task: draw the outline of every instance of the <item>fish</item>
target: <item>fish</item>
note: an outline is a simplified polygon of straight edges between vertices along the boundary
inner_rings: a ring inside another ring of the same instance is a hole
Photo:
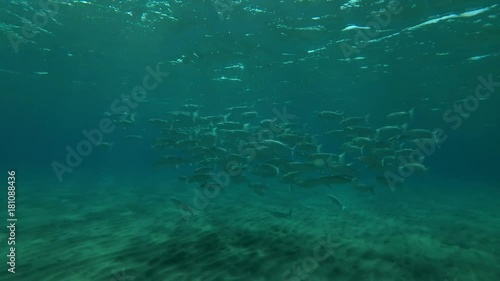
[[[388,121],[389,121],[393,124],[402,124],[407,123],[413,121],[414,110],[412,107],[412,109],[406,112],[396,112],[388,114],[387,117]]]
[[[305,155],[315,153],[319,153],[321,149],[322,145],[321,144],[319,145],[311,143],[303,142],[299,142],[301,143],[297,143],[292,149],[294,154],[298,154]]]
[[[316,112],[316,115],[320,118],[330,120],[341,120],[343,117],[344,112],[334,111],[319,111],[321,112]]]
[[[387,141],[392,138],[396,136],[401,135],[407,130],[408,124],[406,123],[400,126],[388,126],[382,127],[376,130],[376,139],[380,141]]]
[[[345,160],[345,153],[338,155],[331,153],[314,153],[307,156],[312,160],[320,159],[323,160],[328,163],[333,162],[331,161],[343,163]]]
[[[115,142],[100,142],[95,146],[106,149],[111,149],[113,147],[114,143]]]
[[[392,183],[390,178],[382,175],[374,177],[377,184],[386,186],[390,186],[394,183]],[[402,186],[402,183],[396,181],[394,184],[397,186]]]
[[[124,139],[133,140],[142,140],[144,137],[140,135],[128,135],[124,137],[126,138]]]
[[[168,125],[171,123],[167,120],[166,120],[155,118],[151,118],[153,119],[149,119],[148,122],[152,124],[159,125]]]
[[[354,146],[361,147],[366,146],[370,146],[376,141],[372,139],[367,137],[356,137],[352,139],[351,142]]]
[[[362,183],[354,183],[353,186],[353,188],[359,191],[364,192],[369,192],[375,195],[375,193],[374,186]]]
[[[294,171],[292,172],[286,173],[280,180],[280,182],[284,183],[289,185],[289,190],[291,190],[293,185],[295,185],[295,183],[299,181],[297,178],[298,177],[303,173],[300,171]]]
[[[273,165],[264,163],[263,163],[256,165],[252,172],[255,174],[257,174],[263,177],[275,177],[279,176],[280,172],[279,168]]]
[[[187,139],[191,139],[191,134],[185,131],[172,129],[165,129],[161,131],[161,135],[171,140],[178,141]]]
[[[202,133],[204,134],[199,134],[196,139],[197,142],[199,146],[209,146],[207,147],[215,146],[218,138],[216,134],[214,133]]]
[[[305,188],[309,188],[324,185],[331,187],[331,185],[338,184],[345,184],[350,183],[352,182],[352,178],[347,177],[339,175],[336,175],[332,176],[325,176],[309,179],[297,181],[295,185]]]
[[[197,146],[197,142],[194,140],[188,139],[184,139],[186,140],[180,140],[174,143],[173,146],[178,149],[181,150],[187,150],[192,149]]]
[[[134,122],[130,120],[126,119],[121,119],[119,120],[113,120],[114,123],[127,126],[130,126],[134,124]]]
[[[415,139],[410,141],[411,145],[413,145],[417,150],[422,149],[422,147],[430,146],[434,146],[438,148],[442,147],[441,146],[437,139],[428,139],[422,138],[424,139]]]
[[[302,135],[290,133],[279,134],[275,139],[281,142],[288,146],[293,147],[295,143],[306,142],[311,142],[315,140],[312,136]]]
[[[254,119],[258,117],[259,116],[258,112],[254,111],[250,111],[248,112],[244,112],[240,114],[241,117],[245,119]]]
[[[251,111],[255,104],[254,104],[250,106],[237,106],[224,109],[223,112],[228,113],[236,114],[240,114],[246,112]]]
[[[170,199],[177,208],[191,215],[192,216],[194,216],[194,212],[193,209],[186,204],[179,200],[173,197],[170,197]]]
[[[180,177],[178,178],[186,183],[194,183],[205,184],[209,182],[214,178],[213,174],[209,173],[196,173],[193,175]]]
[[[186,104],[182,106],[183,109],[189,112],[195,112],[199,110],[202,106],[201,105],[193,104]]]
[[[129,112],[125,111],[121,112],[104,112],[104,116],[109,117],[120,117],[125,116],[129,114]]]
[[[420,172],[427,174],[430,170],[430,168],[423,165],[424,164],[418,163],[406,163],[406,164],[399,166],[398,170],[401,172],[404,172],[408,170],[408,169]]]
[[[311,162],[289,162],[285,164],[285,169],[288,171],[295,171],[302,172],[314,170],[315,168],[314,164]]]
[[[343,131],[345,135],[357,137],[371,137],[375,135],[375,130],[370,127],[360,126],[349,126],[344,128],[343,128],[342,132]]]
[[[343,145],[342,143],[341,149],[346,153],[350,154],[361,155],[362,153],[362,147],[359,147],[355,145],[352,143],[344,143]]]
[[[174,120],[173,124],[178,127],[181,127],[192,126],[196,124],[196,119],[198,118],[199,114],[198,112],[175,111],[167,112],[167,114],[171,116]]]
[[[383,159],[383,158],[395,155],[397,153],[393,150],[388,148],[375,148],[377,149],[372,149],[369,154],[369,156],[375,158],[379,159]]]
[[[250,138],[251,134],[249,131],[237,129],[225,130],[227,129],[221,129],[223,130],[219,130],[219,136],[224,138],[227,139],[234,140],[238,140],[243,139],[241,140],[246,140]]]
[[[318,131],[316,127],[300,122],[291,123],[277,117],[267,116],[253,107],[257,103],[238,106],[228,107],[220,114],[204,115],[200,112],[205,108],[187,99],[178,111],[170,111],[166,113],[167,117],[150,119],[149,123],[157,125],[160,132],[160,138],[152,140],[154,150],[165,151],[167,155],[157,159],[155,166],[165,166],[169,169],[183,165],[182,172],[189,172],[179,179],[187,183],[197,183],[204,187],[214,183],[213,175],[222,170],[231,175],[231,184],[246,184],[257,196],[266,197],[269,189],[266,185],[255,182],[260,178],[276,178],[273,182],[279,186],[310,188],[328,186],[352,185],[356,191],[374,193],[373,186],[356,182],[356,178],[363,178],[367,175],[389,172],[398,173],[400,169],[413,169],[426,172],[428,167],[415,165],[411,162],[398,160],[402,158],[422,163],[416,154],[418,147],[436,139],[435,134],[425,129],[407,129],[409,122],[413,121],[413,109],[406,112],[394,112],[387,115],[381,126],[372,128],[368,123],[369,115],[346,118],[343,111],[325,111],[313,112],[312,117],[327,120],[332,128]],[[126,121],[132,123],[130,115],[118,113],[117,117],[124,116]],[[142,139],[142,136],[127,135],[125,139]],[[328,139],[323,148],[321,142]],[[339,148],[342,154],[334,154]]]
[[[227,121],[227,117],[230,115],[210,115],[212,116],[207,116],[199,118],[207,121],[212,124],[222,123]]]
[[[157,161],[155,165],[156,167],[164,165],[173,165],[177,167],[178,169],[179,165],[186,164],[187,162],[186,158],[169,155],[167,155],[162,157],[158,160]]]
[[[407,149],[400,149],[394,152],[397,156],[401,156],[406,159],[411,158],[409,157],[416,153],[414,152],[418,152],[417,150],[409,148],[405,148]]]
[[[354,168],[352,163],[348,164],[342,163],[330,163],[329,168],[332,174],[336,175],[340,175],[349,178],[354,178],[358,176],[359,175],[359,171],[355,168]]]
[[[243,124],[236,122],[227,121],[225,122],[221,122],[216,124],[217,129],[234,130],[243,130],[247,128],[248,128],[249,124]]]
[[[327,195],[328,197],[331,201],[333,203],[338,206],[343,210],[347,209],[346,208],[346,206],[336,197],[330,194]]]
[[[269,213],[273,216],[277,218],[291,218],[292,216],[292,209],[290,209],[288,213],[286,213],[275,211],[269,211]]]
[[[356,157],[355,159],[361,162],[367,167],[372,169],[381,170],[384,168],[382,160],[376,158],[364,156],[358,156],[360,157]]]
[[[267,139],[269,140],[264,140],[258,143],[261,145],[265,146],[273,150],[274,155],[277,155],[283,157],[288,157],[292,156],[293,148],[288,147],[285,143],[275,140]]]
[[[208,174],[212,172],[214,172],[214,168],[212,167],[201,167],[199,168],[198,168],[192,171],[195,174]]]
[[[322,134],[326,136],[335,137],[344,136],[345,133],[344,130],[333,130],[325,132]]]
[[[427,139],[435,139],[436,137],[436,133],[433,131],[422,129],[411,129],[406,132],[406,135],[410,136],[412,138],[416,139],[420,138]]]
[[[339,124],[340,126],[345,127],[360,126],[368,124],[368,119],[369,121],[370,114],[367,114],[367,115],[360,117],[354,117],[344,118]]]
[[[324,176],[319,178],[320,180],[325,182],[329,185],[336,184],[345,184],[352,183],[353,179],[354,178],[344,175],[331,175],[327,176]]]
[[[255,184],[250,184],[248,185],[258,196],[263,197],[266,195],[269,188],[270,187],[266,185],[261,183],[253,183]]]
[[[327,160],[325,160],[320,158],[316,158],[318,159],[314,159],[313,158],[312,163],[315,167],[320,168],[327,167],[328,165],[328,164]]]

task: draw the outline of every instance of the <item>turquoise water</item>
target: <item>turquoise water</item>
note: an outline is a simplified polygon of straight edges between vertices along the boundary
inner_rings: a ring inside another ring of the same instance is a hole
[[[432,281],[499,280],[499,175],[498,162],[500,87],[499,59],[500,5],[493,1],[288,1],[204,1],[0,1],[0,30],[2,34],[0,58],[0,126],[2,133],[0,168],[15,188],[15,272],[8,263],[0,280],[333,280],[427,280]],[[422,166],[403,164],[400,150],[411,148]],[[3,231],[1,250],[7,263],[9,259],[11,232]],[[416,143],[416,128],[432,135],[430,142]],[[395,138],[382,138],[383,127],[396,126]],[[352,127],[363,127],[371,133],[355,135],[349,133]],[[2,192],[2,204],[8,209],[8,186]],[[194,177],[198,168],[209,168],[200,180]],[[361,117],[355,125],[343,125],[349,117]],[[289,172],[301,172],[289,183],[284,178]],[[389,114],[399,112],[403,120],[394,123]],[[335,153],[326,160],[313,153]],[[321,117],[323,111],[334,112],[338,117]],[[7,171],[15,171],[15,179],[9,179]]]

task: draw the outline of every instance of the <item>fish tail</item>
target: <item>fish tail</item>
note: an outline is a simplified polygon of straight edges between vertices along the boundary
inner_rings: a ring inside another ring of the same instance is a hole
[[[369,123],[369,119],[371,114],[369,113],[366,115],[365,115],[364,119],[366,124],[368,125]]]
[[[412,108],[408,113],[411,121],[415,120],[414,119],[414,108]]]
[[[338,158],[339,162],[340,163],[345,163],[345,158],[346,152],[343,153],[339,155],[339,160]]]

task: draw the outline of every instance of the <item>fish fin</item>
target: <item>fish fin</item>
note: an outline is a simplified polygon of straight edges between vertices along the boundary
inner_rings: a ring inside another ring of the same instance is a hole
[[[406,132],[408,127],[408,123],[404,123],[401,127],[402,127],[404,133],[405,132]]]
[[[364,120],[365,118],[365,122],[368,126],[369,123],[369,120],[371,113],[367,113],[369,114],[365,115]]]
[[[394,150],[397,144],[396,140],[398,140],[400,135],[393,137],[386,141],[390,144],[390,148]]]
[[[437,133],[435,129],[432,133],[432,139],[434,142],[437,148],[441,148],[441,143],[439,141],[439,136],[438,138]]]
[[[397,135],[395,136],[390,138],[386,141],[391,143],[394,142],[396,140],[398,140],[401,136],[402,135]]]
[[[415,120],[414,119],[414,108],[412,108],[408,113],[411,121]]]
[[[192,113],[193,119],[192,117],[193,123],[195,123],[197,118],[198,118],[199,114],[199,111],[194,111],[196,112]]]
[[[383,168],[384,166],[385,168],[385,164],[386,158],[387,158],[389,157],[385,157],[380,161]]]
[[[137,114],[138,113],[134,112],[130,114],[130,121],[135,123],[137,121],[135,119]]]
[[[339,162],[345,164],[345,158],[346,152],[345,152],[341,154],[340,154],[338,158]]]
[[[319,153],[320,153],[321,149],[323,145],[324,144],[319,144],[316,149],[316,152]]]
[[[229,112],[228,114],[224,115],[223,114],[224,120],[224,122],[227,122],[227,118],[233,113]]]

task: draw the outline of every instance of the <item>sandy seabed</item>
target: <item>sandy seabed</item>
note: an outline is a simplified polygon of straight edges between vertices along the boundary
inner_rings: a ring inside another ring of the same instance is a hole
[[[192,215],[177,208],[168,198],[172,196],[193,207],[194,186],[186,186],[177,182],[138,186],[116,185],[77,186],[70,184],[47,187],[40,183],[33,182],[23,188],[29,191],[29,196],[20,196],[17,203],[18,213],[16,275],[1,273],[0,280],[45,281],[227,281],[231,280],[272,281],[494,281],[500,280],[500,208],[498,187],[448,188],[415,185],[406,187],[393,193],[379,186],[375,195],[354,190],[348,186],[295,190],[289,191],[283,186],[272,186],[266,196],[260,198],[245,186],[229,186],[218,195],[199,202]],[[344,212],[327,199],[326,194],[334,194],[348,206]],[[1,246],[3,253],[7,253],[7,244]],[[6,241],[6,232],[2,232],[2,241]],[[291,217],[284,216],[291,210]]]

